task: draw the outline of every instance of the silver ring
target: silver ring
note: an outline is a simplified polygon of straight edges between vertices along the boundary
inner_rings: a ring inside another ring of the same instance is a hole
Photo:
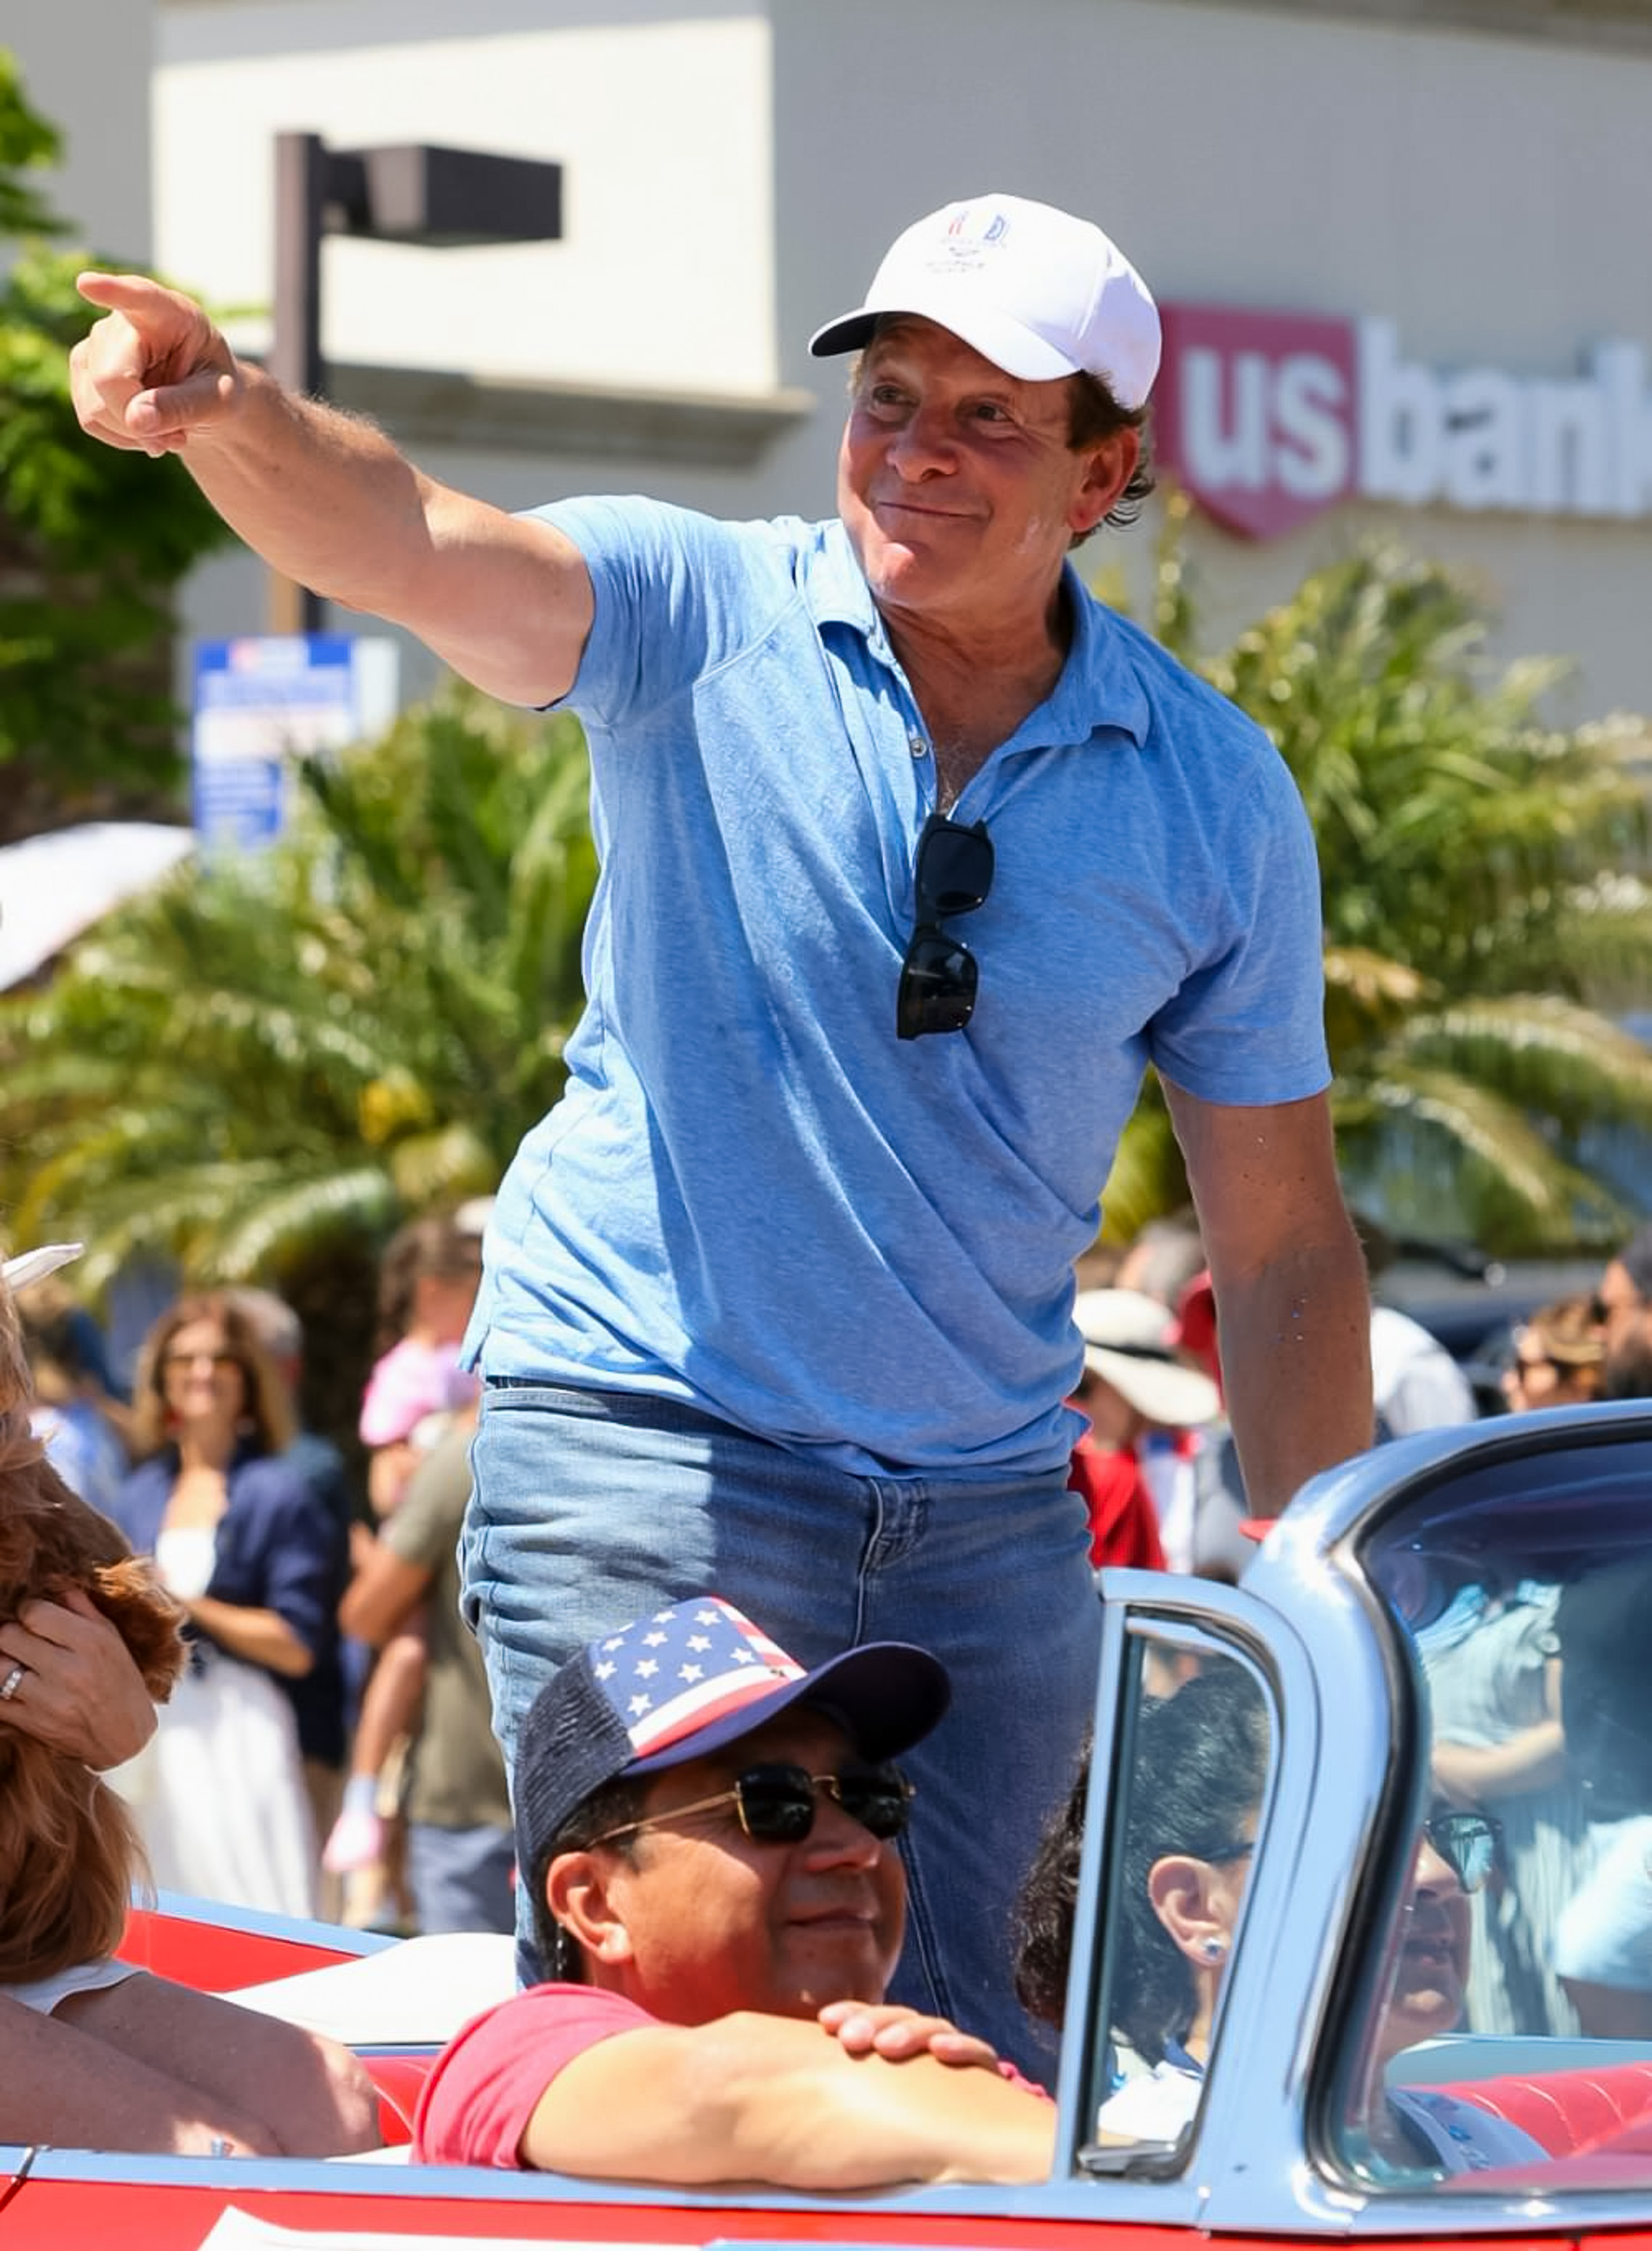
[[[0,1686],[0,1700],[9,1700],[16,1695],[29,1669],[20,1662],[14,1664]]]

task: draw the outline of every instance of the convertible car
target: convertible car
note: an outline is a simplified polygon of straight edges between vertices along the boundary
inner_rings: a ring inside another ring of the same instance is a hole
[[[745,2190],[678,2193],[407,2163],[407,2119],[434,2047],[509,1977],[508,1941],[368,1938],[228,1913],[172,1897],[132,1914],[127,1950],[154,1968],[344,2034],[369,2058],[382,2090],[386,2150],[366,2161],[157,2159],[67,2148],[0,2148],[0,2251],[321,2251],[321,2246],[795,2244],[1171,2251],[1197,2234],[1246,2247],[1294,2239],[1652,2245],[1652,1414],[1631,1405],[1512,1417],[1392,1444],[1310,1486],[1261,1541],[1239,1587],[1145,1574],[1104,1574],[1105,1637],[1059,2067],[1058,2157],[1050,2179],[1032,2187],[916,2188],[829,2200]],[[1231,1908],[1211,1962],[1197,2056],[1141,2040],[1132,1995],[1144,1900],[1190,1859]],[[1239,1807],[1221,1839],[1171,1836],[1163,1710],[1198,1677],[1225,1683],[1246,1709],[1246,1775],[1227,1760],[1209,1799]]]

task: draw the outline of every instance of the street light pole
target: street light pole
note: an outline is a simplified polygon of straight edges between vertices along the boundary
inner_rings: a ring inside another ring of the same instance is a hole
[[[291,132],[275,137],[274,331],[267,367],[283,384],[303,396],[319,395],[325,384],[322,346],[322,239],[328,232],[439,247],[561,239],[561,166],[557,163],[413,143],[353,152],[330,149],[317,134]],[[324,603],[313,591],[278,578],[271,579],[270,630],[283,634],[319,631]]]
[[[323,387],[323,370],[321,349],[321,248],[324,221],[327,154],[319,135],[283,132],[275,139],[275,272],[274,334],[268,370],[285,387],[303,396],[316,395]],[[314,591],[274,573],[269,582],[269,627],[276,634],[319,631],[323,601]]]

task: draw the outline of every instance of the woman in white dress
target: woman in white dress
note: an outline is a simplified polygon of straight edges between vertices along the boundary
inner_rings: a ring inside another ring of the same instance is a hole
[[[114,1513],[136,1549],[153,1554],[160,1575],[187,1610],[192,1657],[148,1751],[113,1778],[134,1806],[157,1885],[227,1902],[303,1915],[315,1914],[318,1852],[302,1773],[303,1735],[333,1728],[342,1754],[342,1700],[336,1612],[347,1569],[341,1529],[281,1453],[293,1431],[291,1406],[241,1310],[227,1297],[205,1294],[182,1299],[153,1327],[142,1356],[135,1408],[136,1436],[153,1450],[123,1483]]]

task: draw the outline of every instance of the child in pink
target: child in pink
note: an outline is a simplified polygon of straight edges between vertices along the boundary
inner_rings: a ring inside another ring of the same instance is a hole
[[[477,1380],[459,1366],[459,1350],[480,1280],[480,1244],[477,1231],[450,1219],[427,1218],[412,1222],[393,1236],[381,1263],[379,1299],[381,1337],[392,1338],[371,1371],[363,1398],[358,1434],[370,1451],[368,1492],[374,1512],[382,1518],[394,1512],[413,1469],[455,1411],[475,1403]],[[357,1877],[383,1867],[388,1836],[378,1803],[382,1777],[396,1746],[415,1731],[424,1680],[425,1643],[420,1624],[397,1633],[381,1650],[363,1702],[343,1807],[323,1852],[323,1866],[331,1875]],[[358,1923],[376,1919],[388,1885],[381,1880],[369,1898],[348,1901],[345,1919]]]

